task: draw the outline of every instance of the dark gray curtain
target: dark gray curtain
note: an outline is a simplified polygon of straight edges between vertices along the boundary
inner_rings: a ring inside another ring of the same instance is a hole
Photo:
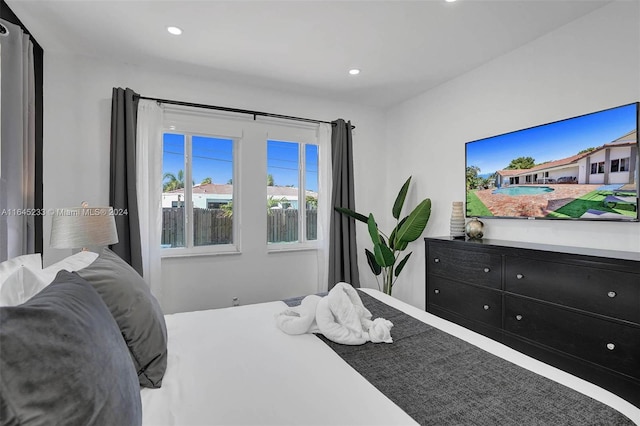
[[[330,220],[328,290],[334,287],[336,283],[343,281],[348,283],[355,287],[360,287],[356,248],[355,220],[335,211],[333,207],[344,207],[355,211],[353,164],[352,129],[351,123],[340,119],[332,122],[331,148],[332,152],[332,194]]]
[[[126,210],[127,214],[119,214],[115,216],[119,242],[111,246],[112,250],[128,263],[142,276],[143,271],[142,262],[142,256],[136,186],[136,139],[138,96],[132,89],[113,88],[112,99],[111,133],[110,170],[110,183],[109,202],[116,212],[122,212]]]

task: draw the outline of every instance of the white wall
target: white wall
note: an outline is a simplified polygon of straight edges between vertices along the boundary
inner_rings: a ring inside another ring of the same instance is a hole
[[[389,184],[386,205],[391,205],[396,189],[410,173],[416,181],[414,199],[430,197],[433,203],[432,215],[426,231],[427,236],[448,236],[452,201],[464,201],[464,146],[466,142],[633,102],[640,101],[640,2],[617,1],[466,74],[393,108],[388,112],[385,144],[394,142],[393,153],[386,162]],[[567,222],[487,219],[485,223],[485,237],[489,238],[640,252],[640,223]],[[394,289],[394,295],[417,306],[425,308],[425,278],[424,243],[420,240],[411,246],[415,253]],[[370,196],[359,204],[363,209],[376,207],[379,201]]]
[[[464,142],[640,100],[640,43],[638,2],[620,1],[607,6],[494,61],[389,110],[386,116],[379,110],[236,85],[201,77],[185,76],[90,58],[45,52],[44,208],[78,205],[84,199],[92,205],[107,204],[111,89],[115,86],[130,87],[142,95],[250,109],[329,120],[341,117],[353,120],[357,210],[374,213],[384,230],[390,230],[391,206],[399,187],[410,174],[415,178],[406,203],[410,208],[425,196],[433,200],[433,209],[426,236],[448,235],[452,201],[464,200]],[[313,251],[270,255],[249,254],[163,261],[164,295],[162,303],[166,312],[229,306],[232,296],[239,296],[242,303],[270,300],[316,291],[308,277],[316,277],[317,265]],[[487,220],[486,237],[491,238],[636,251],[640,251],[640,228],[639,224],[500,220]],[[424,308],[424,248],[421,239],[410,246],[414,254],[393,291],[397,297]],[[66,256],[69,252],[49,249],[50,219],[45,218],[44,259],[46,265]],[[363,256],[358,256],[363,286],[377,287]],[[371,244],[363,224],[358,225],[359,254]],[[280,272],[294,265],[294,273],[284,278]],[[239,264],[242,259],[251,262],[251,269]]]
[[[376,162],[376,171],[383,167],[371,146],[383,146],[380,140],[384,134],[383,113],[378,110],[290,94],[228,84],[209,79],[163,72],[105,60],[45,52],[44,147],[44,209],[79,205],[83,200],[94,206],[108,204],[110,112],[112,87],[130,87],[142,95],[146,96],[233,107],[327,120],[342,118],[351,120],[357,127],[354,132],[355,172],[359,177],[355,189],[363,191],[371,184],[379,186],[385,177],[382,173],[369,173],[369,163]],[[232,297],[237,296],[242,304],[271,300],[317,292],[317,259],[314,251],[267,254],[265,244],[243,246],[243,255],[229,255],[163,259],[162,265],[163,283],[162,305],[166,313],[231,305]],[[44,264],[48,265],[68,255],[70,251],[49,249],[50,219],[44,218]]]

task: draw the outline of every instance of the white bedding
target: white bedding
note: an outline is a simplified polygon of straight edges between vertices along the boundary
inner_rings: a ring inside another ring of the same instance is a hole
[[[290,336],[277,329],[274,316],[287,307],[283,302],[271,302],[231,308],[167,315],[166,320],[169,338],[167,371],[160,389],[146,389],[141,390],[144,425],[229,425],[234,424],[257,425],[386,425],[416,424],[414,420],[355,371],[321,340],[312,335]],[[640,425],[640,409],[603,389],[510,349],[503,345],[372,289],[363,289],[368,294],[408,314],[521,366],[573,388],[617,409]]]

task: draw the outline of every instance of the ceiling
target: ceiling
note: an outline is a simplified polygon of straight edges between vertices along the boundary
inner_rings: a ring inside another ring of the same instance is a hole
[[[440,0],[408,1],[317,1],[121,0],[117,1],[81,0],[5,0],[47,52],[63,52],[101,57],[124,63],[158,67],[173,72],[208,76],[219,80],[386,108],[448,81],[611,2],[603,0],[460,0],[450,3]],[[171,24],[184,30],[182,36],[172,36],[165,30]],[[349,76],[348,70],[355,67],[363,70],[359,76]]]

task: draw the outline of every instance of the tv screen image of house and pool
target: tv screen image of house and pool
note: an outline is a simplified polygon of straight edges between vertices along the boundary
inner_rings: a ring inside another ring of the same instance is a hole
[[[466,171],[466,217],[627,221],[638,221],[639,159],[638,155],[640,144],[638,136],[639,106],[637,102],[551,123],[466,143],[465,147]]]

